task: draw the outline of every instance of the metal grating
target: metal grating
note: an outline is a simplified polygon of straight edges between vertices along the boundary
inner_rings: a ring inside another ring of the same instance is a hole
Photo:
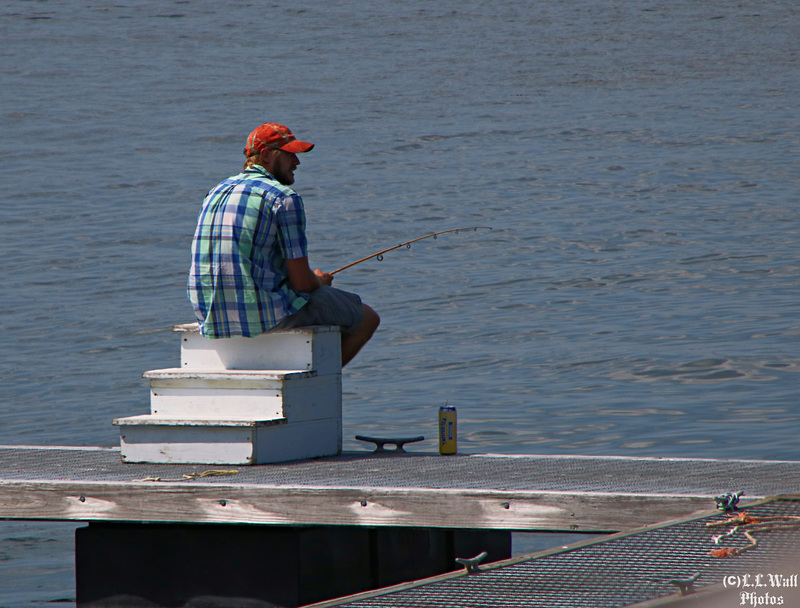
[[[268,465],[236,467],[237,475],[196,479],[192,484],[255,485],[340,488],[409,488],[523,491],[638,493],[655,495],[706,496],[743,489],[748,498],[800,492],[800,462],[727,460],[554,456],[506,456],[464,455],[444,457],[430,454],[373,455],[369,452],[355,452],[336,457]],[[217,465],[122,464],[118,449],[0,446],[0,481],[30,480],[35,481],[130,482],[149,477],[180,479],[185,473],[200,473],[207,469],[234,468]]]
[[[668,581],[675,579],[686,579],[700,572],[695,588],[699,589],[720,583],[724,577],[738,574],[774,572],[778,568],[796,562],[800,549],[800,529],[758,533],[758,547],[733,557],[719,558],[709,554],[710,550],[720,546],[713,543],[712,537],[721,533],[720,528],[706,528],[706,523],[725,519],[724,514],[715,515],[636,533],[622,534],[584,546],[545,555],[534,556],[469,575],[464,574],[399,590],[339,603],[327,602],[323,606],[345,608],[520,608],[607,608],[629,606],[656,598],[675,595],[678,588]],[[793,499],[777,499],[760,505],[746,508],[747,513],[761,518],[782,515],[800,517],[800,503]],[[749,541],[740,536],[722,541],[725,547],[745,546]]]

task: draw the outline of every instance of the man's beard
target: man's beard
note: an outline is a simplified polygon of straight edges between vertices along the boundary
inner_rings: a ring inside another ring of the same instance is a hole
[[[291,171],[276,171],[272,174],[277,180],[277,181],[283,185],[289,186],[293,184],[295,180],[293,175]]]

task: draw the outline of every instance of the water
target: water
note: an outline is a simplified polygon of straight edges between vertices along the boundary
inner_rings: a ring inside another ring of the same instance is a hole
[[[246,133],[265,120],[279,120],[316,145],[297,171],[297,188],[306,200],[312,265],[330,270],[377,250],[434,231],[477,224],[494,228],[427,240],[340,273],[334,284],[358,292],[383,315],[380,332],[344,373],[344,448],[359,449],[354,434],[434,435],[436,408],[446,402],[457,405],[462,452],[601,454],[796,459],[798,288],[799,14],[794,2],[668,1],[650,4],[443,0],[433,3],[330,1],[301,4],[194,1],[106,3],[7,0],[0,11],[1,213],[0,444],[113,445],[119,440],[112,418],[147,412],[148,395],[141,371],[176,365],[179,344],[168,328],[193,317],[184,293],[190,241],[201,198],[217,181],[239,170]],[[34,606],[70,596],[72,525],[11,523],[0,526],[2,606]]]

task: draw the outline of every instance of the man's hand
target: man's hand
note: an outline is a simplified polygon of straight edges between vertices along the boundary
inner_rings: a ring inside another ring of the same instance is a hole
[[[323,285],[330,286],[332,283],[334,277],[330,274],[323,271],[319,269],[314,269],[314,273],[320,280]]]

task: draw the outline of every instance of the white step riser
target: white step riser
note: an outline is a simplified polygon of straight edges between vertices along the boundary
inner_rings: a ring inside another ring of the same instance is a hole
[[[235,337],[223,339],[206,339],[197,332],[181,332],[181,367],[202,370],[247,369],[280,370],[314,370],[320,375],[341,372],[341,344],[339,332],[322,327],[310,329],[262,334],[253,338]]]
[[[341,418],[329,419],[262,427],[181,426],[127,425],[121,428],[121,448],[123,461],[133,463],[216,464],[238,465],[263,464],[334,455],[341,453]]]
[[[284,381],[281,388],[240,388],[241,384],[235,380],[209,383],[201,379],[185,380],[151,380],[151,414],[162,416],[192,418],[208,418],[241,417],[262,420],[286,418],[289,423],[341,416],[341,374]]]
[[[159,416],[194,418],[224,418],[228,416],[238,418],[248,418],[256,420],[265,420],[283,418],[284,405],[280,393],[252,390],[242,390],[230,389],[224,392],[184,387],[185,388],[151,389],[151,414]]]

